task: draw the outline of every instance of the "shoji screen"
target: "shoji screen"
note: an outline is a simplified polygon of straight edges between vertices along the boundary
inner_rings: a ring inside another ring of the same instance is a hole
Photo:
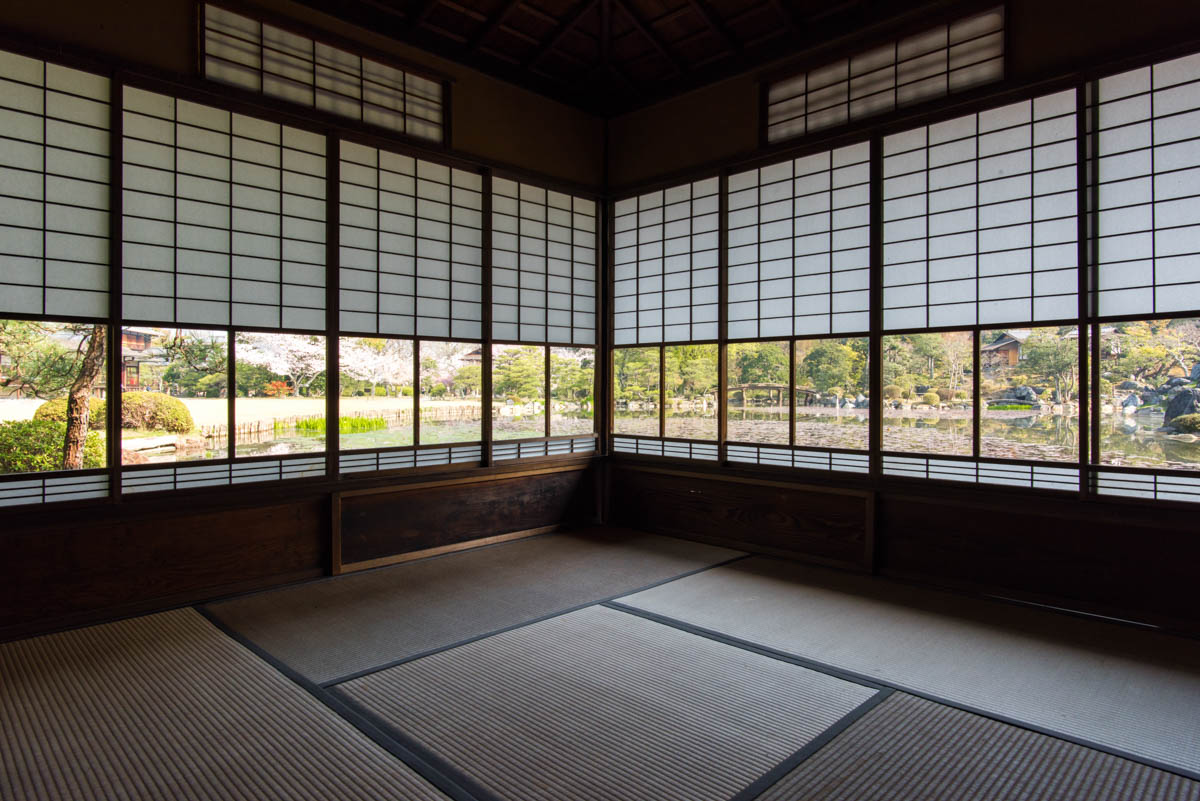
[[[1065,91],[905,132],[884,138],[884,328],[891,330],[942,326],[1031,322],[1074,318],[1077,313],[1076,101],[1074,91]]]
[[[423,138],[440,141],[443,137],[442,87],[440,83],[208,4],[204,5],[204,69],[206,78]]]
[[[493,181],[492,212],[493,337],[498,340],[585,345],[596,343],[596,206],[594,201],[496,177]]]
[[[343,141],[340,145],[340,263],[341,329],[349,332],[450,337],[477,340],[482,337],[482,179],[479,174]]]
[[[869,144],[861,143],[730,176],[729,182],[728,251],[728,336],[732,339],[855,332],[868,330],[870,189]]]
[[[1102,315],[1152,314],[1200,309],[1200,124],[1200,55],[1191,55],[1100,80],[1098,113],[1099,133],[1099,261],[1098,312]]]
[[[0,312],[99,317],[108,314],[109,214],[109,79],[0,51],[0,262]]]
[[[325,138],[317,134],[129,87],[124,90],[124,200],[123,219],[124,315],[127,319],[202,325],[234,325],[312,329],[325,328]]]
[[[614,282],[615,345],[717,339],[719,321],[719,180],[714,177],[616,202],[614,225],[615,239]]]
[[[1004,77],[1004,9],[1000,7],[945,24],[770,85],[768,96],[767,140],[774,142],[892,110],[897,107],[945,95]]]

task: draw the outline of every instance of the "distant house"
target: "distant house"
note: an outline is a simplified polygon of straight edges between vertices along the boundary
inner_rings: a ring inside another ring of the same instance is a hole
[[[462,363],[465,365],[482,365],[483,357],[482,348],[476,349],[462,356]]]
[[[160,331],[151,328],[131,327],[123,327],[121,331],[122,391],[144,389],[141,373],[141,366],[146,363],[166,364],[160,349],[152,345],[152,339],[161,335]]]
[[[1015,366],[1023,357],[1022,346],[1032,333],[1031,329],[1011,329],[1000,333],[991,343],[980,346],[981,358],[984,367],[992,369]]]

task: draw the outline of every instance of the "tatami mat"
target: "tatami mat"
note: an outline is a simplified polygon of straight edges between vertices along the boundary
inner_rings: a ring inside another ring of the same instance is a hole
[[[1101,752],[896,692],[759,797],[759,801],[893,801],[910,798],[925,801],[1158,801],[1200,801],[1200,783]]]
[[[873,696],[877,690],[602,607],[590,607],[419,659],[339,685],[337,690],[471,776],[498,798],[525,801],[718,801],[731,798]]]
[[[1200,774],[1200,644],[1148,631],[1013,605],[986,601],[763,558],[752,558],[623,598],[618,602],[867,676],[899,687],[1191,772]]]
[[[150,799],[276,799],[324,801],[370,799],[444,800],[445,796],[314,698],[207,622],[195,610],[180,610],[0,645],[0,798],[13,800]]]
[[[253,595],[210,605],[207,609],[225,624],[309,679],[320,684],[549,614],[624,593],[737,557],[737,551],[653,535],[610,529],[592,533],[547,535]]]

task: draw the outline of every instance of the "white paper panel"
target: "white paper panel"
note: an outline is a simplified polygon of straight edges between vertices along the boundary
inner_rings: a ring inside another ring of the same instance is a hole
[[[439,142],[443,139],[442,84],[359,56],[209,4],[204,5],[205,32],[203,38],[205,78],[418,137]]]
[[[767,140],[776,142],[983,84],[1002,79],[1004,68],[1004,19],[1003,6],[970,17],[957,20],[784,80],[771,84],[768,91]]]
[[[109,79],[14,54],[0,51],[0,262],[0,312],[95,317],[108,314],[109,140]]]
[[[596,317],[597,211],[594,201],[497,177],[492,183],[493,338],[526,342],[593,345],[596,339]]]
[[[344,141],[340,143],[341,201],[340,247],[341,330],[353,332],[481,339],[482,253],[482,180],[480,175]]]
[[[884,329],[892,330],[917,327],[1017,323],[1071,318],[1077,314],[1077,294],[1075,94],[1068,90],[884,138]]]
[[[124,310],[126,319],[192,324],[323,329],[325,309],[325,196],[324,136],[132,88],[124,88],[124,199],[123,230]]]
[[[1100,80],[1099,85],[1099,255],[1098,314],[1105,315],[1173,313],[1200,310],[1200,189],[1200,137],[1197,133],[1200,116],[1200,56],[1189,56]]]
[[[730,176],[729,187],[729,279],[728,302],[729,336],[738,338],[862,332],[869,328],[869,144],[862,143]]]
[[[718,338],[719,308],[719,180],[713,177],[617,202],[614,226],[616,247],[614,262],[615,295],[614,302],[616,344],[711,340]]]

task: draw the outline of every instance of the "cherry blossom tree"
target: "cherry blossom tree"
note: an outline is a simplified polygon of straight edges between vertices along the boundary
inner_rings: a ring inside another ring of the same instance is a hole
[[[239,361],[263,367],[286,378],[291,386],[293,396],[299,396],[302,390],[306,390],[325,372],[326,350],[324,337],[310,335],[238,333],[236,343],[236,354]]]

